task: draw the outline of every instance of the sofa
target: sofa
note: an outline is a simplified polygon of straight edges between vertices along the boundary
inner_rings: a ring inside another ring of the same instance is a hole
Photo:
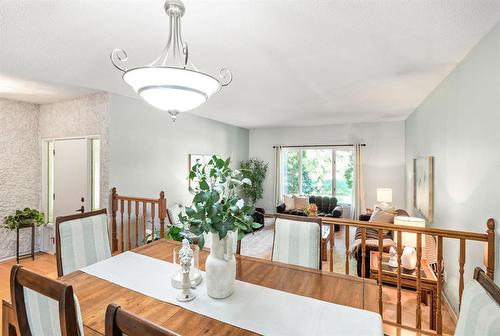
[[[325,217],[340,218],[342,217],[343,209],[341,205],[338,205],[338,200],[334,197],[322,196],[318,196],[312,195],[308,197],[309,204],[315,204],[318,208],[318,217]],[[277,206],[277,213],[287,214],[291,215],[302,216],[308,216],[303,209],[287,209],[284,202]],[[339,226],[335,225],[335,231],[339,231]]]

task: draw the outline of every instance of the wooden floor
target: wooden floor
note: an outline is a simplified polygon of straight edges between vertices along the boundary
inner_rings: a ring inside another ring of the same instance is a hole
[[[43,253],[38,253],[33,261],[29,259],[22,260],[20,263],[25,268],[46,276],[53,278],[57,278],[57,273],[55,256]],[[405,324],[414,325],[416,303],[415,305],[415,293],[410,291],[402,291],[403,321]],[[10,302],[9,278],[11,266],[15,264],[15,259],[0,262],[0,298]],[[384,318],[390,320],[395,320],[396,292],[394,288],[384,286],[383,296],[384,306]],[[443,309],[443,334],[453,335],[455,325],[450,315],[446,309]],[[385,324],[384,331],[387,335],[418,335],[420,334],[410,330],[405,331],[395,327]],[[422,306],[423,312],[423,325],[426,326],[428,322],[428,310],[426,306]],[[244,249],[241,254],[245,254]]]

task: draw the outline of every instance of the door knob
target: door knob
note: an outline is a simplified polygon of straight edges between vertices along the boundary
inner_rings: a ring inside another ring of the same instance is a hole
[[[85,211],[83,204],[79,209],[78,209],[74,211],[81,212],[83,214]]]

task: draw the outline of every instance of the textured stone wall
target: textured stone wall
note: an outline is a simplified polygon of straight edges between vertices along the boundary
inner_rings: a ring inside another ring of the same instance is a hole
[[[41,180],[41,166],[39,146],[39,134],[38,119],[39,105],[0,99],[0,219],[2,226],[4,217],[12,213],[18,208],[31,207],[40,208]],[[15,255],[15,231],[0,228],[0,260]],[[21,230],[21,252],[28,252],[30,248],[30,230]]]
[[[109,141],[108,128],[108,95],[103,92],[85,97],[67,101],[43,105],[39,105],[0,99],[0,219],[3,224],[3,218],[19,208],[32,207],[43,209],[42,198],[42,147],[44,139],[64,138],[97,135],[101,138],[100,169],[100,207],[108,207],[109,185],[108,162],[108,145]],[[0,260],[15,256],[15,232],[0,228]],[[30,248],[30,235],[28,230],[22,230],[21,235],[21,253],[28,252]],[[36,249],[38,250],[40,235],[39,229],[36,234]]]
[[[101,140],[100,153],[100,207],[107,207],[109,195],[108,150],[109,137],[108,112],[108,95],[105,93],[99,93],[85,97],[57,103],[42,105],[40,107],[39,128],[41,140],[47,139],[99,135]]]

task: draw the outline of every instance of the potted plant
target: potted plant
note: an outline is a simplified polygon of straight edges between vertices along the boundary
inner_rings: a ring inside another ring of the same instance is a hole
[[[268,167],[268,163],[261,160],[255,158],[251,158],[251,159],[240,162],[240,170],[244,178],[248,178],[253,183],[243,185],[242,191],[245,197],[254,205],[259,198],[260,200],[263,196],[263,183],[265,179],[267,173]]]
[[[205,242],[204,233],[211,235],[212,241],[211,250],[205,264],[207,292],[212,298],[225,298],[233,293],[236,274],[236,263],[233,252],[233,235],[237,233],[237,239],[243,238],[244,232],[251,231],[255,228],[259,228],[261,225],[253,222],[252,216],[255,210],[253,206],[245,204],[244,200],[238,195],[238,190],[244,185],[252,184],[250,179],[243,177],[240,171],[231,169],[230,164],[230,158],[225,160],[215,155],[205,165],[197,161],[190,170],[189,179],[194,189],[190,187],[190,191],[194,194],[192,205],[185,208],[185,214],[180,213],[179,218],[181,222],[189,227],[189,231],[198,237],[198,244],[202,249]]]
[[[33,224],[39,226],[45,224],[44,214],[35,209],[32,209],[28,207],[23,209],[17,209],[14,215],[6,216],[4,219],[4,227],[9,228],[7,229],[13,230],[19,228],[29,227]]]
[[[264,161],[255,158],[251,158],[248,160],[242,161],[240,164],[240,170],[245,178],[249,179],[253,182],[249,185],[245,184],[242,188],[242,192],[246,199],[249,203],[255,206],[257,201],[263,197],[263,191],[264,193],[263,184],[267,173],[268,167],[268,163]],[[264,208],[257,208],[253,217],[255,222],[261,223],[263,228],[264,220],[264,215],[265,211]]]

